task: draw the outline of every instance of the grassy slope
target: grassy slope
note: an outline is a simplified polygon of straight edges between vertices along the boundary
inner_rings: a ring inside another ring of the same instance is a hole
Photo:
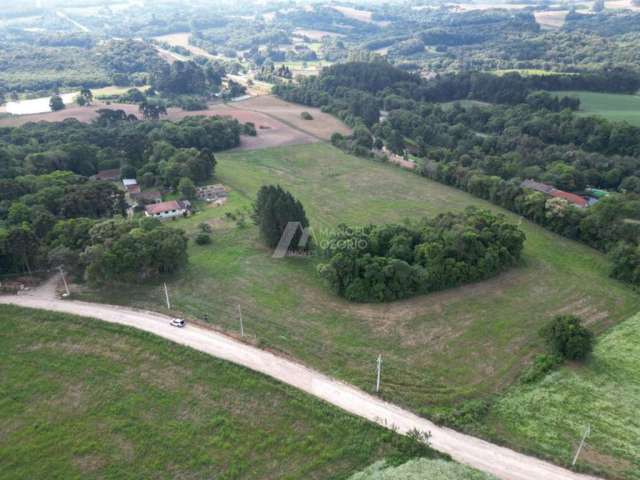
[[[549,456],[570,462],[587,424],[591,424],[592,431],[579,463],[596,468],[605,466],[619,478],[640,479],[640,419],[638,415],[640,408],[640,314],[614,328],[600,339],[591,360],[585,366],[569,365],[548,376],[536,385],[515,387],[497,403],[493,411],[491,420],[498,435],[508,439],[524,448],[532,448]]]
[[[396,435],[338,410],[268,378],[145,333],[84,318],[2,306],[0,316],[3,333],[0,337],[0,443],[0,479],[32,478],[65,479],[113,478],[124,479],[154,478],[277,479],[327,479],[344,478],[395,451]]]
[[[626,121],[635,126],[640,126],[640,95],[634,95],[612,94],[574,91],[576,92],[557,92],[562,95],[577,96],[581,101],[581,113],[592,115],[600,115],[609,120],[614,121]]]
[[[223,218],[225,212],[248,206],[258,188],[265,183],[279,183],[292,191],[302,201],[315,228],[328,228],[340,222],[356,223],[397,221],[472,205],[491,206],[464,193],[427,180],[394,167],[348,156],[328,145],[320,144],[264,150],[220,154],[217,170],[220,180],[234,189],[227,207],[207,210],[178,224],[194,232],[198,223],[208,218],[214,224],[214,243],[207,247],[190,246],[190,265],[186,273],[169,282],[175,308],[192,317],[202,318],[205,313],[216,327],[238,332],[237,306],[241,304],[246,332],[263,346],[274,348],[368,390],[373,386],[375,357],[384,353],[383,396],[427,414],[436,408],[502,391],[518,375],[527,359],[540,349],[538,328],[560,311],[583,315],[598,333],[640,310],[640,296],[607,277],[608,261],[600,254],[524,222],[527,237],[524,265],[490,281],[387,305],[352,305],[327,292],[315,274],[316,259],[271,259],[271,253],[260,245],[255,227],[240,229]],[[151,308],[162,308],[162,288],[158,285],[128,288],[124,291],[100,292],[98,300],[125,303]]]
[[[495,480],[494,476],[475,471],[465,466],[440,460],[418,459],[406,463],[397,467],[387,467],[383,462],[379,462],[371,466],[365,470],[352,476],[349,480]]]

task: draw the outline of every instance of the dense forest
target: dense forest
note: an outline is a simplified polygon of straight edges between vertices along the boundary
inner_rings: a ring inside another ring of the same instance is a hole
[[[337,135],[333,137],[334,144],[363,156],[377,156],[383,146],[399,155],[413,154],[417,160],[417,173],[464,190],[516,212],[556,232],[611,253],[614,263],[612,272],[616,277],[637,282],[639,265],[637,251],[640,232],[640,129],[625,123],[614,123],[600,118],[575,115],[576,101],[570,98],[561,98],[537,89],[593,85],[596,89],[607,72],[559,77],[521,77],[516,74],[490,77],[485,74],[446,75],[425,81],[384,63],[354,63],[329,67],[317,78],[275,87],[275,92],[285,99],[319,107],[342,118],[356,128],[350,140]],[[526,189],[521,184],[526,179],[534,179],[566,191],[584,193],[588,187],[606,190],[607,196],[588,208],[578,208],[563,198],[549,198],[543,193]],[[637,88],[637,75],[619,70],[620,81],[611,88]],[[461,99],[493,102],[468,106],[442,103]],[[474,79],[487,79],[474,84]]]
[[[179,269],[186,263],[186,240],[181,232],[151,221],[131,222],[121,219],[126,209],[124,193],[116,183],[89,179],[99,171],[106,169],[120,169],[121,178],[136,178],[143,188],[153,187],[166,191],[175,191],[185,178],[197,183],[209,180],[214,175],[215,159],[213,152],[238,146],[242,127],[236,120],[218,117],[189,117],[177,122],[140,120],[105,109],[93,124],[84,124],[72,119],[57,123],[33,123],[20,127],[0,129],[0,270],[5,273],[26,272],[60,265],[92,281],[132,280],[137,274],[147,278]]]

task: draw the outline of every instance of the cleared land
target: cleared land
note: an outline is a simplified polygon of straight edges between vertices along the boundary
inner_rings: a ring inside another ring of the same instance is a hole
[[[188,50],[194,55],[212,59],[224,59],[224,56],[216,56],[199,47],[191,45],[189,42],[191,35],[188,31],[183,33],[177,33],[154,37],[155,40],[169,44],[169,45],[182,47]]]
[[[538,11],[534,12],[534,14],[536,21],[542,28],[553,29],[558,29],[562,28],[565,22],[566,18],[568,14],[568,10],[549,10],[547,11]]]
[[[574,91],[572,92],[556,92],[561,95],[577,96],[581,102],[581,112],[590,115],[599,115],[611,121],[625,121],[636,126],[640,126],[640,95],[611,94],[587,92]]]
[[[527,236],[524,265],[492,280],[396,303],[381,305],[351,304],[333,295],[322,286],[316,272],[317,258],[274,259],[260,243],[254,226],[239,227],[224,214],[248,209],[261,184],[279,183],[303,202],[315,229],[331,228],[340,223],[391,222],[475,205],[499,210],[460,191],[426,180],[399,168],[349,156],[326,144],[313,145],[218,154],[217,179],[232,189],[230,200],[223,208],[205,208],[201,213],[175,224],[195,234],[199,223],[206,220],[214,226],[213,245],[204,247],[191,245],[188,271],[168,282],[175,307],[190,317],[201,318],[207,314],[211,323],[230,332],[238,331],[238,304],[242,308],[245,330],[261,346],[273,348],[369,391],[373,387],[375,358],[384,353],[383,397],[428,415],[469,398],[479,398],[501,392],[520,374],[527,361],[542,347],[536,331],[554,315],[563,312],[581,314],[598,333],[640,310],[640,295],[607,277],[608,260],[591,249],[561,238],[526,222],[522,224]],[[159,285],[127,288],[127,292],[117,291],[85,292],[82,297],[161,310],[163,291]]]
[[[351,135],[351,129],[335,117],[323,112],[318,108],[308,107],[286,102],[274,96],[262,96],[251,98],[241,102],[229,104],[229,106],[239,109],[258,112],[269,116],[320,139],[329,140],[332,134],[336,132],[346,135]],[[301,113],[307,111],[313,116],[313,120],[302,120]]]
[[[640,409],[640,315],[636,315],[600,338],[592,358],[585,366],[570,365],[548,376],[538,384],[515,388],[497,403],[491,414],[495,435],[523,448],[533,448],[551,457],[570,459],[587,425],[591,425],[591,433],[581,457],[580,464],[607,471],[616,478],[640,479],[640,418],[637,413]]]
[[[315,109],[305,109],[313,113],[315,120],[305,122],[305,132],[295,127],[303,122],[299,117],[299,112],[306,110],[271,97],[267,97],[271,100],[260,102],[258,98],[242,102],[232,102],[228,104],[211,104],[208,109],[194,112],[169,107],[166,119],[176,121],[186,117],[199,115],[210,116],[230,116],[244,123],[251,122],[256,125],[257,137],[242,136],[240,149],[258,149],[279,146],[314,143],[321,139],[328,139],[333,131],[350,132],[343,124],[334,118]],[[131,104],[120,104],[114,103],[107,105],[101,102],[97,102],[89,107],[72,106],[61,111],[30,115],[13,116],[0,119],[0,126],[17,126],[32,122],[46,121],[55,122],[70,118],[74,118],[82,122],[89,122],[98,117],[97,111],[103,108],[120,109],[129,114],[139,116],[138,106]]]
[[[329,479],[344,478],[378,460],[399,454],[398,436],[258,374],[142,332],[89,319],[1,305],[0,318],[4,334],[0,337],[0,388],[4,393],[0,398],[0,478],[60,478],[71,479],[108,478],[205,479]]]
[[[293,36],[305,36],[312,40],[321,41],[323,37],[327,36],[332,37],[344,37],[345,35],[340,33],[321,30],[304,29],[300,28],[296,28],[293,32]]]
[[[606,1],[606,9],[623,9],[636,11],[640,11],[640,6],[634,4],[632,0],[616,0],[612,1]]]

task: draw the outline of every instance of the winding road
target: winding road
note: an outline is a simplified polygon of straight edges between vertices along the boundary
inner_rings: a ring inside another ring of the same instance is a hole
[[[451,456],[454,460],[491,474],[504,480],[596,480],[596,477],[578,474],[538,459],[437,425],[408,411],[295,362],[246,344],[218,332],[189,324],[183,330],[169,326],[169,318],[161,314],[116,306],[56,299],[52,283],[48,282],[42,289],[26,294],[14,296],[0,296],[0,304],[9,304],[78,315],[133,327],[264,374],[310,394],[350,413],[404,433],[414,429],[431,433],[431,444],[433,448]]]

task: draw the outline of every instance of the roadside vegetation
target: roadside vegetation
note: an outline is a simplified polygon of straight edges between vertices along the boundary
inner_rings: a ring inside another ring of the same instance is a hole
[[[635,315],[599,338],[591,357],[585,364],[569,364],[534,383],[517,385],[496,401],[488,415],[486,424],[492,437],[528,451],[535,451],[561,464],[569,464],[588,425],[591,430],[578,464],[614,478],[640,479],[640,463],[637,453],[640,449],[640,425],[637,420],[637,412],[640,407],[640,378],[638,366],[640,362],[640,315]]]
[[[344,479],[382,458],[397,466],[416,455],[438,456],[410,439],[355,417],[261,375],[139,331],[79,317],[5,306],[0,308],[0,320],[5,331],[0,339],[2,354],[0,387],[5,394],[0,400],[0,420],[3,425],[3,441],[0,446],[1,478],[143,478],[297,479],[301,478]]]

